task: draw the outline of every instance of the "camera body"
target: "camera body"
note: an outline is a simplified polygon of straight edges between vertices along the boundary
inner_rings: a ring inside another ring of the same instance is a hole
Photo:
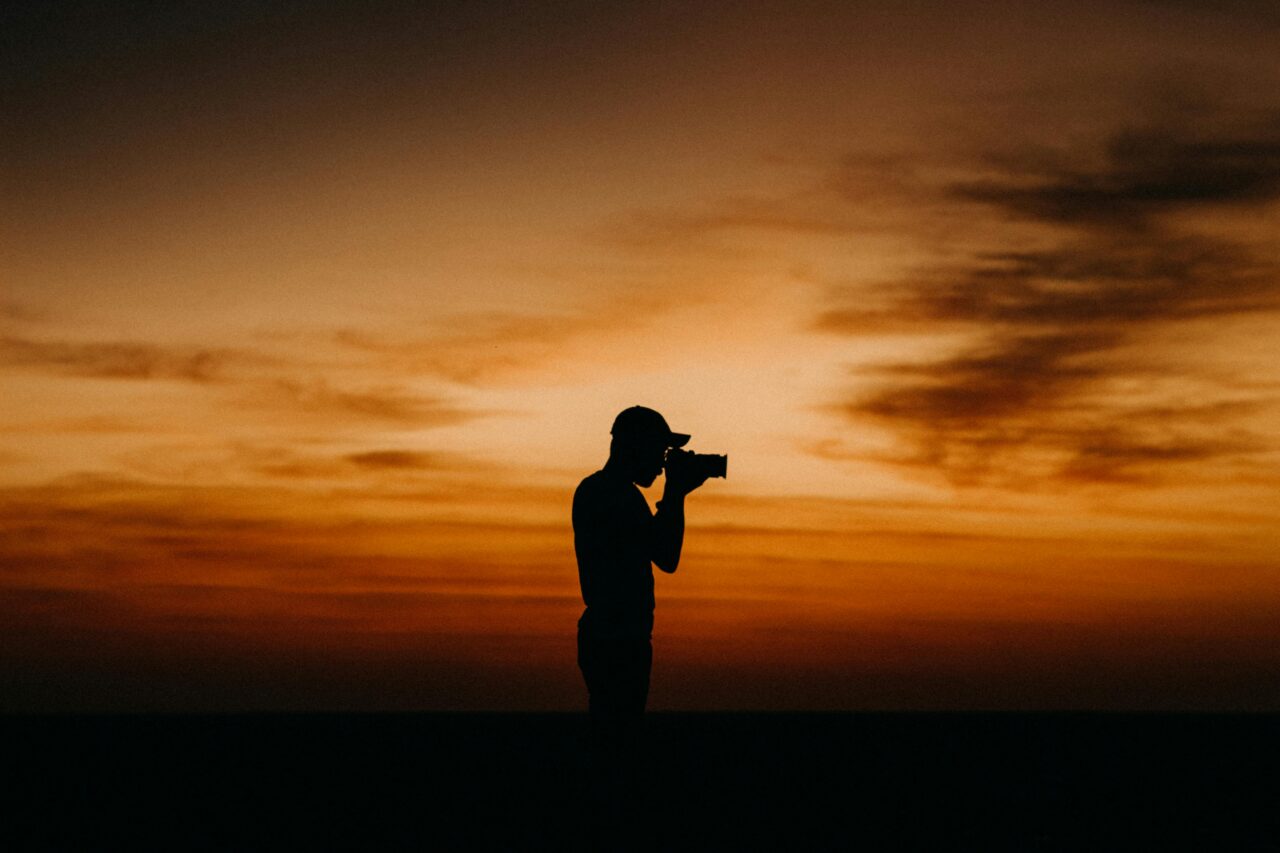
[[[687,466],[709,478],[727,478],[727,455],[707,454],[701,454],[679,449],[673,448],[667,452],[666,465],[671,466],[673,462],[679,466]]]

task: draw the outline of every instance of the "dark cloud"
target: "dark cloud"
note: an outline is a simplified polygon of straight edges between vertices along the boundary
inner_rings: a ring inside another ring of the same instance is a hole
[[[468,473],[490,470],[490,464],[453,453],[427,452],[403,449],[386,449],[336,455],[313,455],[301,454],[290,448],[279,446],[236,448],[228,467],[245,469],[272,477],[287,479],[328,479],[343,480],[367,472],[434,472]]]
[[[201,383],[210,383],[224,379],[235,365],[262,362],[263,356],[229,348],[175,347],[139,342],[94,342],[42,341],[12,336],[0,336],[0,365],[36,370],[71,376],[112,379],[168,379]]]
[[[346,455],[345,459],[362,468],[383,469],[427,469],[439,467],[439,460],[431,454],[404,450],[379,450]]]
[[[1093,351],[1103,343],[1098,337],[1081,338],[1064,334],[997,340],[989,349],[966,352],[952,358],[923,365],[897,365],[886,372],[899,377],[898,384],[859,406],[864,412],[892,419],[926,420],[936,424],[957,427],[1049,405],[1071,387],[1083,384],[1097,377],[1099,369],[1072,364],[1072,356]]]
[[[1000,327],[1016,338],[1027,332],[1071,329],[1071,337],[1086,333],[1100,345],[1117,339],[1135,323],[1253,312],[1280,307],[1275,267],[1251,249],[1220,239],[1163,233],[1136,240],[1112,235],[1064,240],[1062,245],[1049,250],[975,254],[961,264],[920,271],[912,279],[889,286],[890,294],[877,302],[856,289],[833,293],[834,306],[818,315],[816,328],[837,333],[860,334],[889,331],[932,331],[948,323],[959,330],[977,324]]]
[[[1280,269],[1265,247],[1220,236],[1188,224],[1280,202],[1280,116],[1242,126],[1220,121],[1177,128],[1127,130],[1112,135],[1098,157],[1073,156],[1067,165],[1046,164],[1042,154],[1000,160],[994,176],[951,186],[950,198],[991,209],[1015,225],[1048,228],[1048,245],[1031,249],[975,252],[890,285],[869,299],[865,287],[837,291],[815,326],[829,332],[863,335],[884,332],[961,334],[978,343],[924,363],[888,365],[866,375],[881,380],[873,390],[843,402],[840,410],[855,420],[873,419],[902,436],[913,450],[895,461],[939,470],[956,482],[999,479],[1014,482],[1048,474],[1080,481],[1148,480],[1174,465],[1250,452],[1258,447],[1248,436],[1220,437],[1242,414],[1241,406],[1215,406],[1198,399],[1178,398],[1155,413],[1109,391],[1122,380],[1150,380],[1154,367],[1133,354],[1149,333],[1182,321],[1280,310]],[[1195,356],[1188,351],[1185,363],[1165,367],[1184,377],[1196,376]]]
[[[1266,28],[1280,27],[1280,10],[1269,0],[1138,0],[1138,5],[1172,10],[1190,13],[1204,17],[1225,17],[1237,19],[1252,26],[1260,26]]]
[[[1177,437],[1143,440],[1134,435],[1131,426],[1077,433],[1071,436],[1070,458],[1058,473],[1065,479],[1089,482],[1149,482],[1156,478],[1156,470],[1172,463],[1196,462],[1250,452],[1260,448],[1256,443],[1197,437]]]
[[[1037,160],[1020,167],[1015,161],[1002,163],[1008,171],[994,179],[955,186],[952,191],[959,197],[992,205],[1013,216],[1080,228],[1150,227],[1152,216],[1206,206],[1271,201],[1280,193],[1280,120],[1273,119],[1228,138],[1186,129],[1137,129],[1118,132],[1108,142],[1100,165],[1045,167]]]

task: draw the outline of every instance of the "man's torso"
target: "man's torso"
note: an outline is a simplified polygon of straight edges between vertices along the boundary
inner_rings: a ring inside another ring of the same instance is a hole
[[[607,470],[601,470],[583,479],[574,495],[573,518],[580,584],[586,609],[581,622],[588,631],[603,636],[649,636],[653,625],[654,585],[651,561],[651,535],[653,518],[645,498],[633,483]]]

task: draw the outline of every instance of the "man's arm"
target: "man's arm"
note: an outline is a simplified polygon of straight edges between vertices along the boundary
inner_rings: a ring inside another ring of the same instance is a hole
[[[612,537],[599,495],[585,481],[575,492],[572,508],[575,552],[584,583],[588,583],[606,562]],[[584,597],[589,592],[584,588]]]
[[[652,529],[652,561],[665,573],[674,573],[678,566],[682,547],[685,523],[684,500],[687,495],[706,481],[707,474],[679,461],[680,457],[669,458],[666,467],[666,476],[663,499],[658,502],[658,510],[654,517]]]
[[[685,494],[668,488],[664,490],[664,497],[658,502],[652,528],[652,561],[665,573],[675,573],[679,562],[685,526],[684,503]]]

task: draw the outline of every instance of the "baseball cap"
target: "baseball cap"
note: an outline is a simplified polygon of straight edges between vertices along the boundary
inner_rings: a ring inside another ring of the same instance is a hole
[[[690,435],[672,432],[661,413],[649,408],[637,405],[624,410],[617,415],[611,429],[611,434],[616,437],[631,439],[664,441],[666,447],[683,447],[690,439]]]

